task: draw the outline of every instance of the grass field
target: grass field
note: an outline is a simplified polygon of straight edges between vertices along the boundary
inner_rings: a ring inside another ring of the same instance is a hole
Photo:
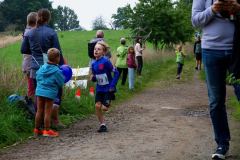
[[[88,65],[89,59],[87,55],[87,44],[94,36],[95,38],[95,32],[97,31],[74,31],[72,32],[59,32],[58,35],[63,54],[64,56],[72,67],[84,67]],[[7,64],[6,66],[12,66],[16,67],[16,65],[19,69],[21,68],[17,66],[20,66],[22,61],[22,56],[20,52],[20,47],[21,43],[19,40],[19,42],[12,44],[8,45],[8,47],[4,48],[0,48],[0,58],[4,65]],[[121,37],[128,37],[129,35],[129,31],[127,30],[115,31],[110,30],[106,30],[105,32],[104,30],[105,35],[105,39],[111,48],[112,53],[114,53],[119,45],[120,43],[119,41]],[[132,42],[128,41],[128,44],[132,45]]]

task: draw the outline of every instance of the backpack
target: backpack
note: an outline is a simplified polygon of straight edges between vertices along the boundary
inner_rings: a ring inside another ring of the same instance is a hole
[[[201,47],[201,43],[196,43],[195,49],[195,53],[201,53],[201,49],[202,51]]]
[[[33,119],[35,118],[36,110],[34,104],[34,103],[31,99],[26,96],[20,96],[16,94],[14,94],[8,97],[8,102],[12,104],[15,104],[17,108],[22,109],[26,115],[28,119]]]
[[[89,42],[88,45],[88,55],[91,59],[95,59],[94,54],[94,48],[97,42]]]

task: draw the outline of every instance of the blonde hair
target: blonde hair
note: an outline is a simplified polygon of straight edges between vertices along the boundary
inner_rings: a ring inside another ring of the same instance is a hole
[[[100,41],[96,43],[100,45],[104,48],[103,49],[104,53],[107,53],[108,52],[110,48],[109,48],[108,44],[103,41]]]
[[[37,12],[30,12],[27,16],[27,26],[35,26],[37,22]]]
[[[180,44],[176,46],[176,48],[178,51],[182,51],[182,45]]]
[[[48,60],[51,62],[57,62],[57,58],[61,57],[60,56],[60,51],[56,48],[50,48],[47,53],[48,55]]]

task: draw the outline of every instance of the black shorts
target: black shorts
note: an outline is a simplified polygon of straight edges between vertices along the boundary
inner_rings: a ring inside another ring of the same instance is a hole
[[[196,60],[202,60],[202,54],[200,53],[196,53]]]
[[[115,96],[113,92],[97,92],[95,98],[95,104],[97,102],[101,102],[104,106],[109,107],[112,99],[113,101],[115,98]]]

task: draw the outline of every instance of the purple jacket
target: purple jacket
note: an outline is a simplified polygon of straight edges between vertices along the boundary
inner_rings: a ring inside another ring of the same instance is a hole
[[[135,57],[135,55],[133,54],[128,54],[127,61],[128,68],[136,68]]]

